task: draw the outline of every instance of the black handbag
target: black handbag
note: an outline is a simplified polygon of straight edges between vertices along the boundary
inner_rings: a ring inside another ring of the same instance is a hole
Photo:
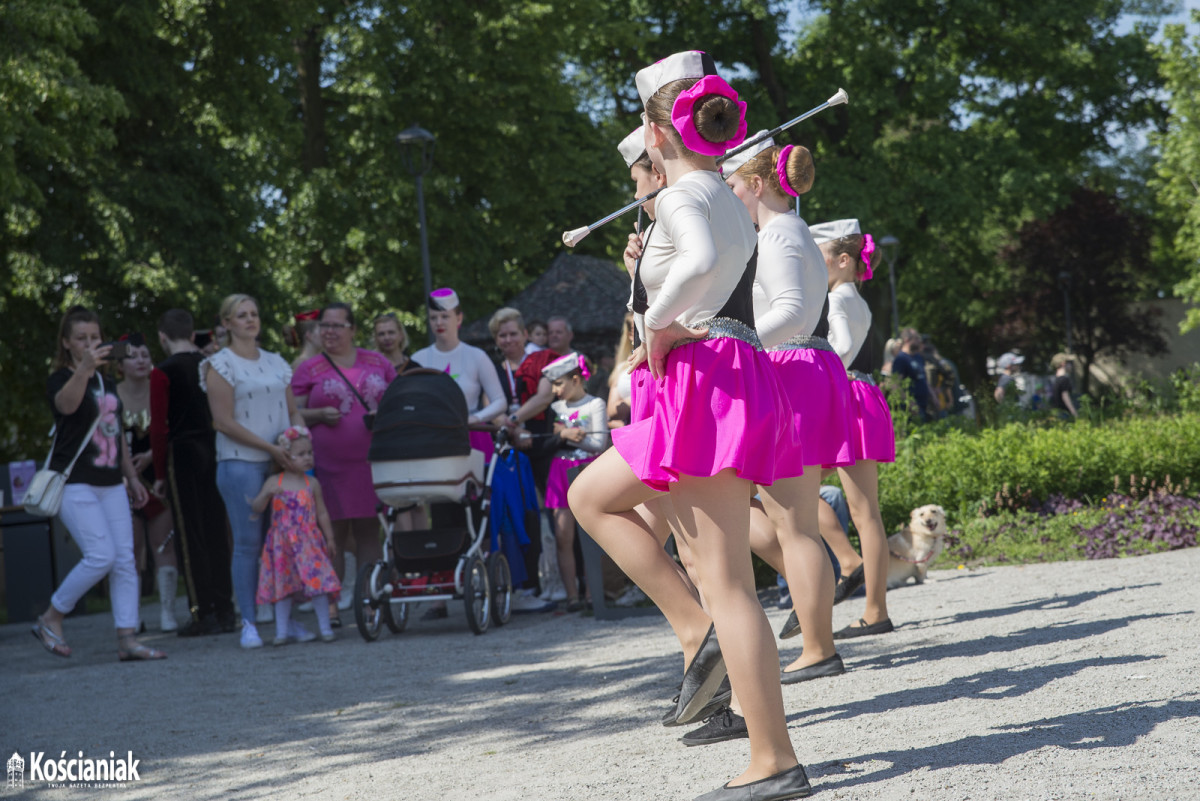
[[[348,379],[328,354],[323,351],[322,355],[329,363],[351,390],[358,401],[363,407],[365,411],[363,418],[363,422],[369,432],[372,430],[376,415],[356,388]]]

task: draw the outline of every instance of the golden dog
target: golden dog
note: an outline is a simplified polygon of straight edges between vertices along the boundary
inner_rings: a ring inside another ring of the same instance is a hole
[[[930,504],[912,510],[909,524],[888,539],[890,558],[887,579],[887,588],[892,589],[906,584],[910,576],[918,584],[924,583],[929,566],[943,550],[946,531],[945,512],[941,506]]]

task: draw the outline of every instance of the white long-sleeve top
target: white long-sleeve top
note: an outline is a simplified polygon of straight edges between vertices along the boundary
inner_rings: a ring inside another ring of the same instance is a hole
[[[857,356],[867,337],[872,319],[872,314],[866,301],[861,297],[853,283],[842,283],[828,294],[829,308],[827,319],[829,328],[828,340],[843,362],[844,366],[848,368]]]
[[[505,411],[506,399],[495,367],[485,352],[478,348],[460,342],[458,346],[449,351],[440,351],[434,344],[413,353],[412,359],[424,367],[445,372],[453,378],[464,394],[469,412],[480,421],[488,421]],[[487,406],[480,408],[481,392],[486,394],[489,402]]]
[[[610,437],[607,414],[607,405],[604,400],[589,394],[576,401],[556,400],[550,406],[558,417],[558,421],[568,428],[581,428],[588,432],[579,443],[571,443],[564,441],[563,445],[555,455],[555,458],[582,459],[601,453],[610,443]]]
[[[778,215],[759,230],[757,268],[753,291],[755,325],[764,348],[776,347],[792,337],[812,334],[820,320],[827,291],[828,273],[823,256],[804,221],[795,214]]]
[[[660,330],[676,320],[685,325],[694,325],[710,319],[722,309],[740,280],[756,245],[754,226],[743,204],[716,172],[697,170],[688,173],[662,192],[656,200],[656,229],[644,253],[640,269],[641,280],[646,288],[649,308],[638,324],[644,336],[644,326]]]

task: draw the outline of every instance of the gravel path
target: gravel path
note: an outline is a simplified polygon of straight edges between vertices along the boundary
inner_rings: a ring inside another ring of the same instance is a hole
[[[76,655],[64,661],[41,651],[22,623],[0,628],[0,754],[99,757],[133,751],[141,780],[109,788],[51,787],[26,777],[26,798],[227,799],[271,798],[604,801],[611,799],[690,799],[741,772],[748,755],[746,740],[685,749],[676,739],[683,731],[657,725],[683,666],[674,639],[658,615],[606,624],[580,615],[524,616],[479,638],[470,634],[460,608],[446,621],[412,623],[406,633],[365,644],[351,625],[333,645],[318,643],[242,652],[234,635],[187,640],[152,633],[147,640],[170,651],[165,663],[118,664],[107,614],[69,620],[65,631]],[[888,597],[896,633],[839,644],[848,669],[843,676],[783,688],[792,740],[821,799],[1200,799],[1200,627],[1196,619],[1200,549],[1138,558],[931,573],[936,582],[896,591]],[[835,608],[836,628],[858,617],[861,598]],[[771,608],[768,614],[777,629],[787,613]],[[796,656],[790,640],[782,650],[785,661]]]

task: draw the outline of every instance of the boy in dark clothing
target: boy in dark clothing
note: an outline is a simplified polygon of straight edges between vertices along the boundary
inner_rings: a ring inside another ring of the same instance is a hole
[[[199,383],[200,364],[205,357],[193,342],[193,318],[186,310],[172,309],[163,314],[158,325],[160,344],[169,356],[151,372],[151,443],[156,477],[155,492],[161,495],[165,488],[171,498],[176,532],[183,549],[183,570],[193,619],[179,630],[178,636],[194,636],[234,631],[236,622],[232,606],[231,563],[225,508],[216,484],[215,436],[206,395]]]

